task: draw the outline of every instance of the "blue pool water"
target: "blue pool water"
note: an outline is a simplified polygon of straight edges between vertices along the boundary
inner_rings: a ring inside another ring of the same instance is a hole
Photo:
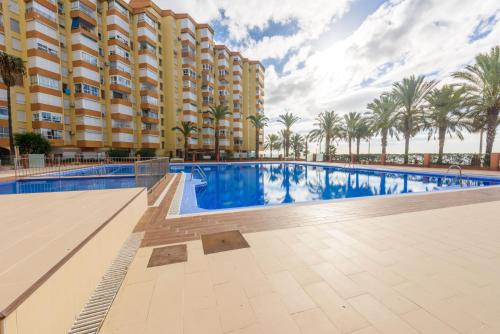
[[[0,182],[0,194],[17,194],[26,193],[49,192],[68,191],[91,190],[126,188],[130,188],[135,187],[135,177],[111,177],[89,178],[79,178],[74,178],[60,179],[56,178],[52,179],[30,180],[22,180],[10,182]]]
[[[253,206],[272,205],[371,196],[427,192],[461,188],[457,176],[421,173],[406,173],[391,171],[380,171],[365,169],[352,169],[348,170],[341,168],[289,163],[291,164],[209,164],[201,166],[207,178],[207,183],[201,181],[201,173],[195,171],[191,179],[191,174],[187,175],[181,207],[181,213],[192,213],[210,210],[237,208]],[[463,187],[473,187],[500,185],[500,179],[464,176]],[[170,171],[192,173],[192,167],[188,165],[172,166]]]

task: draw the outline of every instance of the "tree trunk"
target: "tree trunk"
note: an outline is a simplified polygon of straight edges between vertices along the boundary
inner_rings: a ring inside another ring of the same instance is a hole
[[[184,137],[184,160],[187,160],[188,158],[188,137]]]
[[[485,154],[487,155],[485,160],[486,162],[487,167],[488,166],[490,162],[490,156],[492,152],[493,148],[493,144],[495,139],[496,132],[496,128],[498,124],[498,118],[499,112],[500,110],[494,109],[493,108],[488,111],[487,128],[486,145],[486,149]]]
[[[288,157],[289,153],[289,137],[290,135],[288,130],[287,129],[287,133],[285,137],[285,158]]]
[[[330,140],[329,136],[326,136],[325,141],[325,159],[328,161],[330,161],[330,149],[329,144],[330,146]]]
[[[437,163],[440,164],[442,164],[442,159],[443,155],[444,147],[446,132],[446,128],[439,128],[438,138],[439,140],[439,144],[438,159]]]
[[[270,157],[272,160],[273,156],[273,147],[274,143],[272,141],[270,144]]]
[[[356,138],[356,155],[359,156],[360,150],[360,140],[361,140],[360,138]]]
[[[352,151],[351,147],[352,143],[352,139],[350,136],[348,139],[349,154],[350,158],[352,155]]]
[[[483,151],[483,142],[484,132],[484,128],[481,128],[480,131],[480,136],[479,151],[479,155],[482,155]]]
[[[408,155],[409,153],[409,149],[410,135],[409,133],[405,133],[404,135],[405,139],[405,151],[404,160],[404,164],[408,164],[408,159],[409,159]]]
[[[10,154],[12,158],[15,157],[15,149],[13,131],[12,109],[11,106],[11,91],[10,86],[7,86],[7,98],[8,116],[8,120],[9,140]]]
[[[387,142],[387,137],[388,135],[387,130],[383,130],[382,133],[381,143],[382,145],[382,154],[384,155],[386,154]]]
[[[256,128],[256,158],[258,161],[259,157],[259,130],[260,129]]]
[[[216,121],[215,132],[215,148],[216,160],[218,163],[220,159],[219,144],[219,123],[220,122]]]

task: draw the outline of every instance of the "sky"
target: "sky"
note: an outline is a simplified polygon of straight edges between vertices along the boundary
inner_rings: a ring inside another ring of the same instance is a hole
[[[341,115],[352,111],[365,112],[367,104],[382,93],[391,90],[393,83],[413,74],[424,75],[429,79],[439,80],[440,85],[453,82],[449,74],[473,62],[475,54],[489,51],[491,47],[500,44],[500,1],[492,0],[286,0],[155,0],[160,7],[188,13],[199,22],[207,22],[214,26],[216,43],[224,43],[234,50],[239,50],[248,58],[261,60],[266,68],[265,85],[265,113],[271,119],[265,133],[273,133],[279,130],[278,115],[288,111],[301,117],[301,121],[294,126],[293,131],[305,134],[312,129],[316,115],[325,110],[334,110]],[[445,152],[477,152],[479,147],[479,135],[470,133],[463,141],[447,138]],[[412,140],[410,152],[437,152],[437,141],[428,139],[426,133],[420,133]],[[380,139],[376,137],[369,142],[362,142],[361,153],[380,152]],[[391,138],[388,148],[389,153],[402,153],[404,148],[402,142]],[[348,145],[340,143],[337,152],[345,153]],[[500,152],[500,137],[494,148]]]

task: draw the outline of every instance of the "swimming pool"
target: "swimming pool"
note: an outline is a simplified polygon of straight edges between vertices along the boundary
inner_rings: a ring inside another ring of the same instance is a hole
[[[0,182],[0,194],[15,194],[30,193],[49,192],[72,191],[94,190],[124,188],[131,188],[136,186],[135,178],[126,176],[124,177],[121,176],[117,177],[82,177],[60,178],[20,180],[9,182]]]
[[[47,173],[34,178],[7,182],[0,182],[0,194],[13,194],[30,193],[49,192],[72,191],[97,190],[106,189],[127,188],[136,187],[136,181],[134,175],[134,164],[114,164],[112,165],[99,165]]]
[[[206,176],[206,183],[198,170],[192,174],[193,166],[188,164],[171,166],[171,172],[187,172],[180,209],[181,214],[256,206],[263,206],[360,197],[429,192],[462,188],[456,175],[437,174],[364,169],[348,169],[330,166],[326,167],[312,164],[288,163],[275,164],[265,163],[235,163],[231,164],[213,164],[199,165]],[[465,188],[500,185],[500,178],[463,176],[462,186]]]

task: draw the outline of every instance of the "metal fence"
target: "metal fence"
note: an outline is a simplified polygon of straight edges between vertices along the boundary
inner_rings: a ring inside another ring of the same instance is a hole
[[[71,158],[42,156],[38,157],[26,157],[16,158],[14,165],[16,179],[39,177],[48,178],[59,178],[77,176],[76,171],[85,170],[84,176],[94,176],[113,175],[108,171],[106,166],[113,165],[130,165],[130,171],[128,174],[134,175],[133,165],[140,159],[135,157],[121,157],[113,158],[109,157],[95,158],[91,158],[75,157]],[[147,160],[150,158],[144,158],[139,161]],[[117,174],[125,174],[123,171]]]
[[[135,171],[136,187],[145,187],[150,189],[168,173],[169,173],[170,158],[157,158],[144,161],[139,161],[135,162]]]

